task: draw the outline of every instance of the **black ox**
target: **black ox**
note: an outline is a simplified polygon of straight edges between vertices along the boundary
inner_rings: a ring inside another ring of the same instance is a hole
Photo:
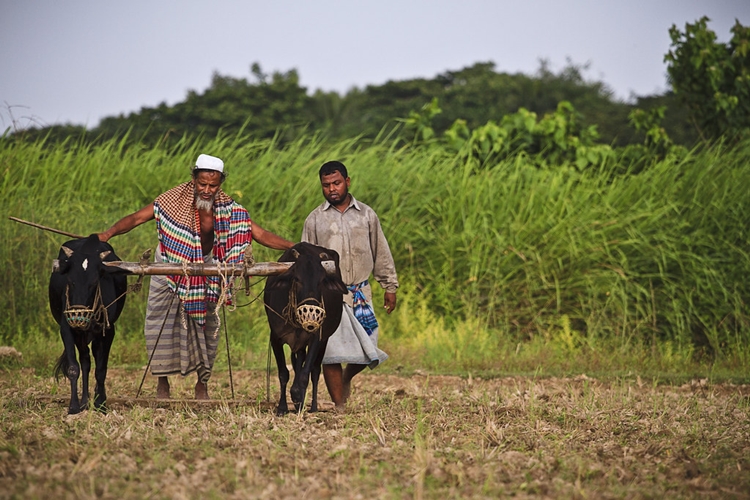
[[[317,393],[322,361],[329,338],[335,331],[340,323],[343,306],[343,297],[348,291],[341,278],[338,255],[336,251],[302,242],[284,252],[279,262],[294,262],[289,270],[278,276],[270,276],[267,280],[264,293],[264,300],[270,328],[270,338],[277,365],[280,385],[280,397],[276,413],[282,415],[288,412],[286,393],[289,376],[283,347],[286,343],[290,347],[294,378],[290,393],[296,411],[301,413],[308,384],[312,382],[311,412],[317,411]],[[335,274],[327,274],[321,262],[328,260],[335,261]]]
[[[109,354],[115,333],[114,325],[123,310],[127,288],[127,278],[124,272],[116,268],[106,266],[101,262],[119,260],[109,243],[100,242],[95,234],[87,238],[71,240],[63,244],[58,256],[59,268],[50,276],[49,291],[50,309],[55,320],[59,324],[64,350],[55,367],[56,378],[63,374],[70,380],[71,394],[68,414],[79,413],[88,406],[89,392],[89,373],[91,366],[91,358],[88,345],[91,344],[96,365],[94,407],[103,411],[106,400],[105,382]],[[80,374],[82,377],[82,395],[79,400],[77,388]],[[80,366],[76,356],[76,348],[80,358]]]

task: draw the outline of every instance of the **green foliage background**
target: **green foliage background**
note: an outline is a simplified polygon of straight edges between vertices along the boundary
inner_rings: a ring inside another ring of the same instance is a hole
[[[750,271],[746,186],[750,184],[750,143],[727,151],[720,145],[684,157],[659,161],[638,174],[622,175],[622,164],[580,171],[570,163],[545,168],[523,154],[478,168],[474,161],[440,147],[398,147],[399,141],[325,143],[312,136],[283,145],[235,136],[206,143],[184,140],[172,147],[122,147],[123,142],[111,141],[95,146],[82,142],[47,148],[42,142],[0,141],[2,181],[1,212],[84,235],[103,230],[119,218],[151,202],[158,194],[189,177],[190,166],[201,151],[224,157],[229,173],[224,189],[244,204],[260,226],[297,241],[305,216],[322,200],[317,179],[318,165],[335,157],[350,166],[353,194],[378,211],[401,274],[400,307],[391,317],[381,313],[384,348],[400,353],[399,359],[417,366],[504,370],[514,350],[553,345],[562,359],[575,353],[611,358],[613,352],[658,354],[659,360],[722,360],[743,371],[748,365],[747,275]],[[47,303],[46,290],[51,263],[66,238],[9,221],[0,224],[2,275],[0,300],[2,341],[11,345],[47,344],[56,356],[60,346]],[[264,366],[268,331],[261,306],[240,290],[237,303],[244,306],[226,315],[231,345],[240,364]],[[142,333],[146,291],[131,295],[118,327],[114,361],[129,364],[145,363]],[[137,261],[142,251],[157,244],[152,223],[111,241],[122,260]],[[278,253],[254,245],[256,260],[276,260]],[[40,364],[51,362],[52,356],[42,348]],[[259,295],[262,282],[251,289]]]
[[[750,93],[748,29],[736,23],[729,44],[717,43],[704,18],[682,31],[671,28],[672,49],[666,58],[675,93],[637,99],[637,106],[614,101],[605,84],[583,79],[585,68],[571,63],[557,75],[543,61],[536,76],[496,73],[493,63],[482,63],[427,79],[392,82],[346,93],[306,93],[295,71],[265,75],[257,63],[250,68],[255,82],[216,75],[205,93],[190,92],[184,102],[106,119],[93,131],[67,126],[20,131],[0,137],[1,212],[84,235],[104,230],[121,217],[150,203],[157,195],[188,178],[190,166],[202,151],[224,158],[230,174],[224,189],[248,208],[257,224],[297,241],[305,216],[321,201],[316,170],[325,161],[338,158],[350,167],[353,194],[376,209],[389,239],[401,278],[400,306],[392,316],[380,315],[385,349],[411,368],[538,372],[553,366],[562,371],[651,369],[658,374],[723,369],[735,375],[748,373],[750,336],[747,310],[749,262],[748,219],[750,174],[747,97]],[[59,349],[56,328],[47,310],[46,289],[51,262],[65,238],[10,222],[0,224],[2,277],[0,340],[28,351],[35,366],[49,365]],[[238,291],[238,308],[227,315],[230,346],[244,366],[264,365],[268,330],[258,297],[263,287],[260,279],[247,293]],[[113,355],[115,362],[141,365],[145,360],[142,331],[146,291],[132,296],[118,325],[120,342]],[[157,241],[152,225],[145,225],[112,241],[122,260],[134,261]],[[278,253],[256,246],[255,260],[276,260]]]
[[[702,140],[715,140],[723,137],[730,140],[746,137],[750,126],[750,27],[742,26],[737,19],[731,30],[731,37],[728,43],[718,43],[716,34],[708,28],[708,18],[704,17],[692,24],[686,24],[684,33],[674,26],[669,30],[673,48],[665,56],[668,66],[668,72],[677,98],[684,104]]]

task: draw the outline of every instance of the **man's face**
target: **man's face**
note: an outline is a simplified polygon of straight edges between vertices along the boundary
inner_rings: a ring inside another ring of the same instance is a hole
[[[344,178],[340,171],[335,171],[334,173],[327,175],[323,175],[321,178],[322,191],[325,198],[331,205],[338,206],[348,201],[348,189],[350,185],[350,177]]]
[[[217,194],[221,185],[221,173],[214,171],[207,172],[199,172],[195,178],[195,204],[198,209],[206,211],[211,210]]]

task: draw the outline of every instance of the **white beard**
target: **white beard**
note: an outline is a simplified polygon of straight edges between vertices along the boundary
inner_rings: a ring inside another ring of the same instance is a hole
[[[195,198],[195,205],[198,211],[204,211],[208,212],[212,210],[215,198],[213,195],[210,200],[205,200],[196,195]]]

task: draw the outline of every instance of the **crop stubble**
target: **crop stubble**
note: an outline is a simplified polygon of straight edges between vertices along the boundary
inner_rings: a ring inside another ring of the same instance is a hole
[[[231,399],[227,372],[217,373],[211,383],[213,401],[204,405],[190,400],[194,378],[173,379],[174,400],[168,403],[154,401],[153,379],[148,378],[144,398],[133,400],[142,373],[117,368],[109,373],[110,412],[104,415],[90,411],[67,417],[67,382],[36,376],[29,370],[2,371],[2,424],[0,434],[0,498],[24,497],[99,498],[300,498],[424,498],[495,497],[500,496],[631,498],[660,496],[746,498],[750,483],[750,386],[718,385],[698,380],[681,386],[653,385],[636,378],[603,382],[583,376],[565,379],[520,377],[487,379],[416,374],[409,376],[372,372],[357,378],[347,414],[335,413],[321,380],[322,412],[275,417],[273,411],[278,392],[273,378],[270,404],[265,397],[265,372],[245,371],[234,373],[236,400]]]

